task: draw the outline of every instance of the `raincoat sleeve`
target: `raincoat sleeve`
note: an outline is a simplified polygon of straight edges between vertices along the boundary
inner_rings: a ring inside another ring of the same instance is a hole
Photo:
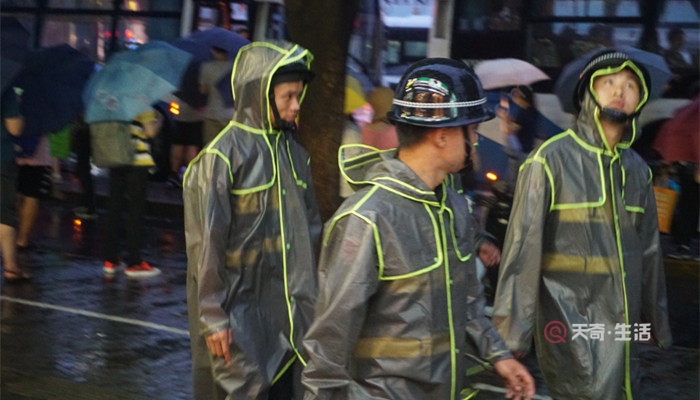
[[[649,183],[647,190],[645,211],[642,217],[639,237],[642,241],[643,251],[642,306],[642,320],[651,324],[651,330],[657,343],[661,347],[670,347],[672,341],[668,319],[667,300],[664,269],[660,244],[657,211],[653,187]]]
[[[493,324],[484,314],[484,310],[486,303],[482,284],[476,277],[475,264],[470,262],[470,267],[474,270],[468,286],[467,315],[467,319],[466,330],[468,343],[475,347],[478,356],[483,359],[491,363],[494,363],[504,359],[513,358]]]
[[[327,229],[332,229],[328,238],[324,240],[319,266],[319,294],[316,305],[314,321],[304,339],[304,347],[308,355],[307,363],[302,376],[302,381],[306,388],[305,399],[321,399],[325,400],[370,397],[362,395],[360,386],[353,381],[348,369],[353,350],[363,327],[369,298],[375,293],[379,285],[378,274],[378,261],[373,226],[353,213],[339,219],[334,225],[330,223]]]
[[[510,350],[528,351],[532,339],[538,295],[541,269],[543,229],[551,198],[551,188],[546,171],[546,160],[534,155],[524,163],[518,176],[513,205],[506,235],[502,257],[492,320]]]
[[[220,154],[206,153],[199,160],[196,173],[187,178],[197,181],[190,181],[187,186],[192,187],[193,193],[188,201],[194,203],[187,206],[195,208],[196,229],[200,230],[199,245],[199,250],[196,254],[196,281],[201,329],[200,333],[205,336],[228,327],[228,316],[222,308],[226,295],[228,286],[224,280],[226,244],[232,226],[231,193],[232,184],[230,178],[229,163]]]

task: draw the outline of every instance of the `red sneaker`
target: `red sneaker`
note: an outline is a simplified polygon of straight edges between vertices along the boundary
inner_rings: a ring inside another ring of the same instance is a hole
[[[105,275],[113,275],[118,271],[125,268],[127,266],[121,261],[120,261],[116,264],[109,261],[105,261],[105,263],[103,269]]]
[[[162,272],[157,268],[152,267],[146,262],[141,260],[141,263],[132,265],[125,269],[125,273],[128,278],[134,278],[134,279],[151,277],[159,275]]]

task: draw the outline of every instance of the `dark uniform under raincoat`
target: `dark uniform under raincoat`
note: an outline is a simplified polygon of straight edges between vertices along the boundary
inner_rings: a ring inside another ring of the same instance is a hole
[[[395,158],[395,150],[381,152],[365,147],[366,154],[341,161],[346,180],[360,189],[346,200],[325,227],[319,269],[319,293],[314,321],[304,340],[304,348],[309,356],[302,380],[307,389],[306,399],[456,399],[461,389],[465,372],[465,351],[468,339],[481,358],[494,362],[511,357],[492,324],[483,315],[484,301],[481,284],[477,279],[472,251],[476,225],[467,211],[466,199],[444,185],[433,191],[403,162]]]
[[[639,155],[629,148],[636,136],[636,122],[634,118],[614,150],[607,145],[597,116],[598,108],[589,91],[583,99],[575,131],[569,130],[553,137],[533,152],[521,167],[503,253],[493,317],[494,322],[510,350],[527,351],[534,336],[539,364],[554,399],[589,400],[632,399],[636,337],[645,329],[639,323],[651,323],[651,333],[660,346],[669,346],[671,341],[667,315],[666,293],[651,171]],[[573,340],[575,324],[589,332]],[[603,332],[602,340],[590,337],[590,327]],[[624,341],[622,331],[629,324],[629,341]],[[618,72],[622,67],[597,72],[592,75]],[[638,110],[648,97],[645,86]]]
[[[310,65],[312,56],[307,50],[290,43],[269,43],[257,42],[242,48],[234,65],[232,79],[235,100],[235,113],[232,121],[191,163],[184,179],[185,222],[188,263],[187,283],[195,394],[195,399],[212,399],[214,382],[234,399],[265,398],[270,385],[296,360],[300,360],[301,340],[311,321],[316,291],[315,245],[320,234],[321,224],[312,189],[308,155],[289,133],[274,130],[270,122],[268,93],[272,76],[281,67],[296,61]],[[221,358],[212,358],[203,337],[225,328],[233,330],[232,365],[227,366]]]

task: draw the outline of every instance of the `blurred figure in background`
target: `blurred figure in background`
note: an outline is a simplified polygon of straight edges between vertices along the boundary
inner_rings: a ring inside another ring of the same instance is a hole
[[[0,247],[2,251],[3,265],[3,276],[6,282],[15,281],[30,278],[29,274],[20,268],[16,256],[16,228],[17,224],[16,203],[16,191],[17,169],[15,162],[15,152],[12,138],[21,135],[24,124],[24,119],[20,113],[14,89],[9,88],[2,95],[0,102],[0,111],[2,118],[2,124],[0,124],[0,152],[1,156],[0,175]]]
[[[130,278],[145,278],[160,274],[160,270],[151,266],[141,258],[141,249],[143,245],[142,230],[142,217],[146,203],[146,186],[148,181],[149,169],[156,166],[151,153],[149,140],[156,136],[161,124],[154,109],[150,109],[141,113],[130,122],[131,138],[134,148],[133,164],[110,168],[107,230],[105,234],[105,262],[103,271],[107,277],[111,277],[121,268],[125,268],[125,274]],[[125,228],[128,256],[126,265],[122,264],[119,254],[120,228]],[[127,213],[126,219],[122,219],[122,210]]]
[[[38,215],[40,200],[48,198],[51,194],[52,187],[51,170],[51,159],[48,141],[48,137],[43,134],[32,154],[28,156],[24,155],[17,158],[18,171],[17,182],[17,190],[19,194],[19,222],[17,234],[17,248],[21,250],[26,250],[30,245],[29,240],[33,227]]]
[[[173,122],[170,131],[171,135],[170,146],[170,158],[169,160],[170,172],[168,180],[176,185],[181,186],[182,178],[184,171],[191,160],[195,158],[202,146],[202,131],[203,123],[200,110],[193,107],[175,95],[171,95],[167,98],[170,105],[169,111]]]
[[[363,144],[382,150],[398,147],[398,139],[395,127],[389,121],[387,117],[387,112],[391,109],[394,92],[389,88],[385,87],[378,87],[369,94],[367,100],[374,111],[372,122],[365,125],[361,131],[361,138]]]
[[[225,76],[230,76],[232,70],[233,64],[228,58],[228,54],[226,50],[216,47],[212,47],[211,51],[214,58],[213,60],[202,63],[200,71],[199,82],[200,92],[208,96],[202,131],[202,146],[206,146],[222,130],[223,130],[232,118],[233,114],[233,107],[227,107],[215,85]]]

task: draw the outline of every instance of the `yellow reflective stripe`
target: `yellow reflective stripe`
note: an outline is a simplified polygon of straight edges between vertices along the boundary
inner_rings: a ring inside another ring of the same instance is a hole
[[[283,276],[285,296],[285,301],[287,306],[288,318],[290,325],[290,330],[289,337],[290,343],[294,351],[298,356],[301,363],[306,367],[306,362],[300,354],[294,342],[294,322],[292,314],[288,284],[287,263],[286,254],[288,249],[285,237],[284,221],[282,196],[281,179],[275,179],[276,174],[273,177],[273,182],[277,180],[279,221],[280,223],[280,234],[283,248],[282,252],[283,272]],[[275,156],[276,152],[273,152],[273,166],[276,173],[280,161]],[[275,150],[278,148],[280,135],[278,134],[276,139]],[[267,141],[267,136],[264,137]]]
[[[629,326],[629,314],[626,290],[625,275],[622,248],[619,225],[618,222],[617,206],[614,194],[614,178],[612,165],[615,160],[619,160],[619,153],[617,153],[611,161],[610,168],[610,174],[611,184],[610,186],[614,217],[614,223],[619,261],[620,265],[625,313],[625,324]],[[631,382],[630,373],[630,345],[628,341],[625,344],[625,389],[627,397],[627,400],[632,400]]]
[[[424,205],[426,211],[430,217],[433,227],[435,237],[436,245],[436,251],[437,255],[434,258],[435,264],[429,266],[413,272],[405,274],[388,276],[384,276],[383,271],[383,267],[380,271],[379,278],[381,280],[395,280],[409,278],[417,276],[435,269],[439,267],[442,263],[444,258],[444,252],[440,251],[440,240],[438,228],[437,223],[428,205]]]
[[[328,232],[326,233],[323,242],[324,247],[329,239],[330,234],[332,231],[335,225],[341,218],[351,214],[355,211],[375,193],[378,189],[378,187],[373,187],[369,192],[354,205],[353,208],[333,218],[328,228]]]
[[[605,182],[604,171],[602,161],[602,157],[601,152],[597,154],[598,159],[600,175],[602,196],[600,197],[598,202],[569,203],[554,204],[551,209],[554,210],[561,210],[579,208],[595,208],[603,206],[605,204],[607,197],[607,192]]]
[[[451,292],[451,281],[448,257],[442,257],[444,260],[446,293],[448,320],[450,339],[451,379],[451,392],[450,399],[455,399],[456,389],[456,353],[457,351],[455,343],[454,326],[452,313]],[[443,207],[438,214],[440,223],[440,229],[442,240],[442,253],[446,255],[447,251],[446,241],[447,242],[444,226],[443,214],[444,204],[443,202]]]
[[[269,133],[269,132],[263,129],[251,127],[238,122],[233,120],[228,124],[235,126],[248,132],[260,135],[265,135]]]
[[[217,141],[222,134],[222,133],[226,131],[233,121],[231,121],[228,126],[218,134],[216,138],[212,140],[213,141],[191,161],[188,165],[188,167],[183,176],[183,187],[186,183],[186,181],[191,169],[192,165],[194,165],[204,154],[208,153],[207,151],[213,144],[213,143]],[[232,173],[230,165],[230,161],[225,157],[222,157],[227,164],[229,168],[229,174],[231,182],[233,183]]]
[[[231,194],[240,195],[248,194],[265,190],[273,186],[278,174],[278,163],[276,153],[273,149],[268,137],[268,135],[264,134],[262,136],[269,148],[273,167],[273,173],[269,182],[265,184],[255,187],[243,189],[231,189]],[[247,131],[255,130],[255,128],[251,128],[231,120],[231,124]],[[276,130],[276,139],[275,148],[277,148],[280,136],[280,132]],[[263,130],[258,130],[263,132]]]
[[[509,351],[507,350],[503,350],[494,353],[487,357],[487,360],[490,360],[497,357],[507,353],[509,353]]]
[[[297,185],[303,187],[303,188],[307,188],[307,184],[303,181],[299,179],[298,178],[294,165],[291,153],[289,146],[289,141],[285,139],[286,147],[288,156],[293,174],[295,180]]]
[[[375,158],[373,159],[369,159],[359,163],[351,165],[351,166],[344,168],[347,170],[353,169],[361,166],[372,162],[376,162],[378,160]]]
[[[643,214],[645,213],[645,209],[641,207],[633,206],[625,206],[625,209],[630,212],[643,213]]]
[[[428,357],[432,355],[444,353],[450,351],[450,337],[447,333],[438,335],[421,338],[376,337],[371,337],[359,338],[353,351],[353,356],[359,358],[405,358]]]
[[[285,365],[280,371],[273,379],[270,385],[274,385],[276,382],[288,369],[296,360],[297,359],[297,355],[295,354]]]
[[[274,253],[284,251],[280,235],[272,238],[268,237],[264,238],[261,246],[257,248],[243,250],[227,251],[225,254],[225,266],[231,268],[235,268],[247,266],[254,264],[255,260],[259,257],[261,253]]]
[[[560,222],[577,223],[603,223],[607,222],[605,217],[603,213],[595,212],[591,212],[591,208],[573,208],[571,209],[566,209],[558,210],[558,219]]]
[[[553,254],[544,254],[541,261],[543,270],[555,272],[568,272],[589,274],[593,275],[600,274],[609,274],[611,271],[611,260],[609,257],[589,256],[580,256],[561,254]]]
[[[229,322],[228,320],[224,320],[222,321],[208,326],[200,331],[200,335],[205,335],[220,327],[228,324]]]
[[[462,397],[462,400],[470,400],[475,398],[475,397],[479,392],[479,390],[475,389],[464,389],[461,393],[462,396],[466,396],[467,397]]]
[[[531,163],[536,162],[540,163],[544,168],[548,179],[550,184],[550,194],[551,192],[550,206],[549,210],[554,209],[555,203],[554,205],[555,197],[555,188],[554,183],[553,176],[550,169],[547,164],[545,159],[536,155],[526,160],[519,168],[521,171],[526,165]]]
[[[384,268],[383,252],[378,230],[377,225],[366,217],[355,211],[354,210],[351,214],[363,220],[372,226],[376,249],[377,253],[379,274],[380,276]]]
[[[381,180],[387,180],[392,182],[397,183],[409,189],[421,194],[428,195],[435,195],[435,191],[425,191],[417,188],[409,184],[394,178],[390,177],[377,177],[372,179],[372,181]]]
[[[451,209],[447,207],[445,209],[447,210],[450,215],[451,224],[450,225],[451,234],[456,255],[460,261],[465,262],[469,260],[471,258],[472,254],[470,253],[465,256],[462,256],[458,248],[457,243],[456,236],[454,230],[454,215]]]

